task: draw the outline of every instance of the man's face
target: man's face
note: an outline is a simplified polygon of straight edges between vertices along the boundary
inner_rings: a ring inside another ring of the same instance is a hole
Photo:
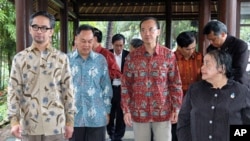
[[[117,55],[121,54],[122,51],[124,47],[124,42],[121,38],[121,40],[117,40],[113,43],[113,47],[114,51]]]
[[[180,51],[182,55],[186,58],[190,58],[195,51],[196,47],[196,41],[194,41],[194,42],[188,45],[188,47],[185,47],[181,48],[180,46]]]
[[[39,43],[37,44],[41,44],[50,42],[52,36],[54,31],[50,26],[50,22],[48,18],[43,16],[38,16],[34,18],[32,23],[29,27],[29,31],[31,36],[32,36],[34,42]]]
[[[152,44],[156,43],[157,39],[158,35],[159,37],[160,31],[161,30],[157,29],[157,27],[156,22],[153,20],[148,20],[144,21],[141,25],[141,27],[140,31],[142,39],[145,44],[150,44],[154,43]]]
[[[88,57],[92,49],[93,45],[94,36],[92,31],[90,30],[83,30],[75,37],[76,45],[77,49],[79,53],[82,57]]]
[[[211,32],[209,33],[211,34],[206,35],[206,37],[209,41],[211,45],[212,44],[214,47],[218,47],[218,48],[222,46],[226,38],[226,34],[224,32],[218,35],[215,35],[213,31]]]

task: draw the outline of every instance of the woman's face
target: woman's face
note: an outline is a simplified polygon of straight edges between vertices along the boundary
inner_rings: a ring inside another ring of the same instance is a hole
[[[217,68],[217,63],[214,58],[213,56],[212,58],[212,56],[208,54],[204,56],[203,63],[202,68],[201,66],[202,79],[207,81],[210,82],[217,77],[222,74],[218,67]]]

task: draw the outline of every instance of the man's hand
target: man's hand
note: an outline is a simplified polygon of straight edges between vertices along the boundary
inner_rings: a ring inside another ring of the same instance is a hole
[[[132,124],[131,113],[127,113],[125,114],[124,115],[124,121],[126,125],[132,127]]]
[[[171,123],[173,124],[177,123],[178,117],[178,113],[175,112],[171,114]]]
[[[64,137],[67,139],[71,138],[73,134],[74,128],[71,126],[66,126],[65,128],[65,132]]]
[[[18,123],[18,125],[12,126],[11,129],[11,134],[17,138],[21,139],[22,138],[21,133],[21,127]]]
[[[111,115],[107,114],[106,119],[107,120],[106,123],[108,125],[110,121],[110,116]]]

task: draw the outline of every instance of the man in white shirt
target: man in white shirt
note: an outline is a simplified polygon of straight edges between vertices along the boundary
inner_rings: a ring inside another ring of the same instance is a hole
[[[111,103],[112,104],[110,116],[110,121],[108,125],[107,126],[107,132],[111,140],[112,141],[121,141],[121,140],[125,133],[125,124],[123,118],[123,113],[120,105],[121,97],[121,89],[120,84],[121,86],[121,80],[119,79],[113,79],[112,83],[113,93],[113,97]],[[112,41],[113,49],[109,50],[112,52],[113,52],[117,63],[121,71],[122,73],[125,60],[125,58],[129,53],[128,51],[124,50],[125,38],[122,34],[117,34],[112,37]]]

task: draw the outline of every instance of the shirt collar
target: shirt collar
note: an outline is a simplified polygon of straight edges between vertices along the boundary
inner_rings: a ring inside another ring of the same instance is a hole
[[[46,49],[51,52],[54,50],[51,46],[51,44],[49,42],[46,46]],[[33,42],[29,49],[30,51],[37,50],[38,50],[34,43]]]
[[[182,54],[181,54],[180,50],[177,49],[175,52],[176,52],[176,56],[178,60],[186,60]],[[195,59],[195,58],[197,54],[198,53],[194,52],[189,59]]]
[[[102,48],[100,44],[99,46],[95,48],[96,53],[97,52],[101,52]]]
[[[159,55],[160,53],[160,46],[158,42],[156,45],[154,54]],[[146,49],[144,45],[142,45],[143,51],[144,49],[145,54],[149,54],[148,53],[146,50]]]
[[[122,56],[123,50],[118,56],[115,52],[114,50],[114,55],[117,57],[122,57]]]
[[[72,57],[74,58],[81,57],[82,58],[77,49],[74,51],[73,50]],[[89,56],[88,57],[88,58],[93,59],[96,53],[93,51],[91,51]]]

